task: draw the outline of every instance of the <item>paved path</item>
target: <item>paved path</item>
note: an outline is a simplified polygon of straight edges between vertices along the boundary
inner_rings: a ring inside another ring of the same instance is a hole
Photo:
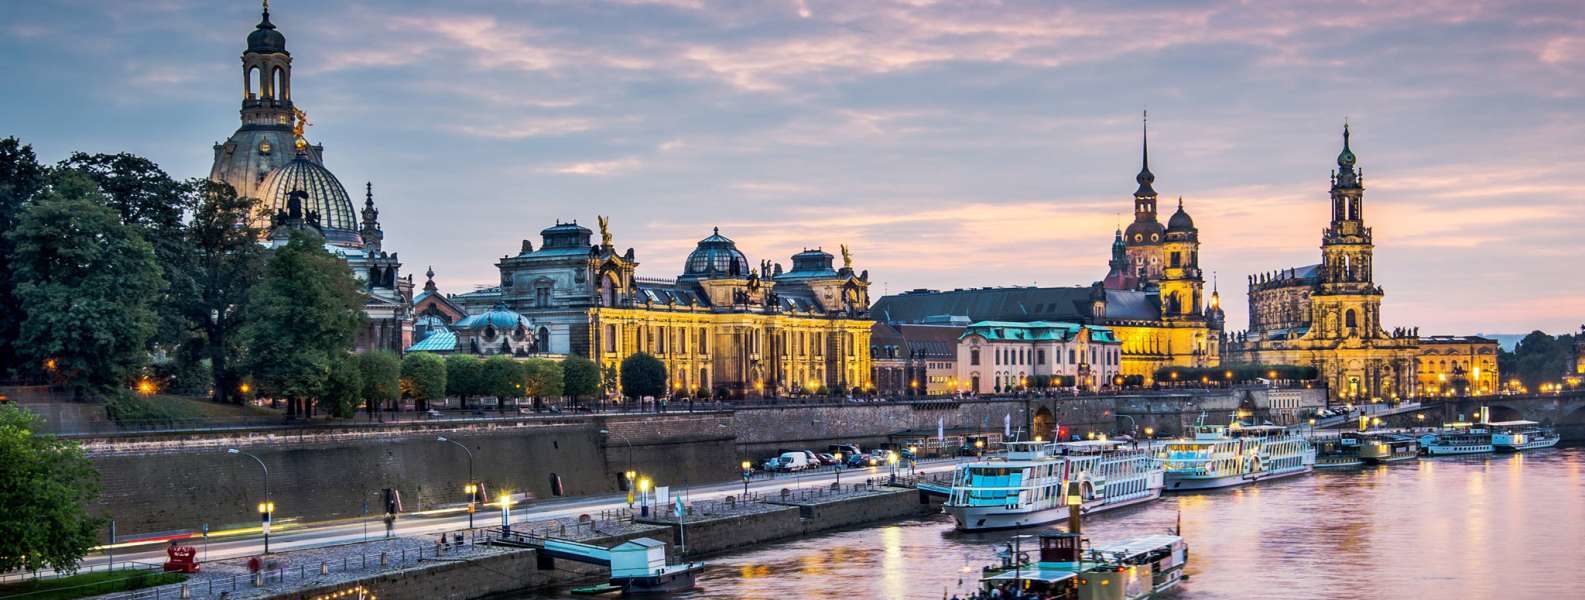
[[[277,552],[359,542],[385,537],[383,523],[377,515],[365,520],[305,524],[275,531],[270,537],[270,551]],[[531,502],[512,507],[511,520],[513,524],[590,514],[597,518],[600,511],[614,511],[628,508],[625,494],[606,495]],[[402,515],[395,527],[396,536],[435,536],[439,533],[467,529],[468,517],[460,508],[417,515]],[[263,551],[263,536],[255,532],[233,536],[212,538],[207,544],[195,539],[183,541],[199,547],[201,560],[220,560],[255,555]],[[755,477],[747,488],[752,494],[777,494],[781,488],[804,488],[826,486],[837,479],[830,466],[817,471],[777,474],[774,478]],[[739,481],[693,486],[685,490],[673,488],[672,493],[684,493],[690,501],[715,499],[742,493],[745,486]],[[115,550],[115,562],[130,560],[159,564],[166,559],[164,542],[153,542]],[[890,467],[843,468],[840,475],[844,484],[862,482],[867,479],[884,480],[890,476]],[[936,459],[919,461],[917,473],[949,472],[956,463],[966,459]],[[500,510],[494,506],[481,507],[474,517],[476,527],[494,527],[500,525]],[[84,558],[83,567],[103,565],[108,559],[101,551]]]

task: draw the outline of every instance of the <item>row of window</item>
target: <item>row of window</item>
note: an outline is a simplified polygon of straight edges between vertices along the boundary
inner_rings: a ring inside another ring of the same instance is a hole
[[[1048,364],[1045,349],[993,347],[994,353],[994,365],[1011,365]],[[1100,348],[1090,346],[1088,364],[1115,365],[1120,363],[1120,348]],[[1063,362],[1063,353],[1059,350],[1055,352],[1056,364],[1079,364],[1077,349],[1069,348],[1067,352],[1067,362]],[[981,364],[981,350],[977,348],[970,348],[970,366],[977,366]]]

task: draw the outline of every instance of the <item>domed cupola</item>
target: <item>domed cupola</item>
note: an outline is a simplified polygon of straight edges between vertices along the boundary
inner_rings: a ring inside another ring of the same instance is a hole
[[[321,229],[327,241],[341,245],[358,245],[362,243],[358,233],[358,224],[352,203],[342,184],[331,172],[309,158],[306,153],[300,151],[293,160],[271,171],[258,186],[258,193],[262,206],[272,214],[288,208],[288,198],[294,192],[301,191],[308,195],[301,209],[318,213]]]
[[[1190,232],[1195,231],[1195,226],[1193,221],[1189,214],[1185,211],[1182,198],[1179,196],[1178,208],[1168,221],[1168,232]]]
[[[265,2],[262,18],[254,31],[250,33],[247,39],[248,45],[248,52],[263,54],[289,54],[286,50],[286,41],[284,35],[278,31],[273,23],[269,19],[268,3]]]
[[[777,280],[834,278],[839,276],[833,266],[834,256],[818,248],[811,250],[807,249],[792,256],[792,268],[787,272],[776,277]]]
[[[511,310],[503,303],[497,303],[487,312],[467,316],[453,324],[451,328],[460,332],[479,332],[486,338],[493,338],[500,334],[518,337],[529,335],[531,331],[531,323],[527,318],[516,312]]]
[[[562,250],[571,249],[585,253],[589,251],[592,233],[591,229],[578,225],[575,221],[568,223],[562,223],[558,221],[555,225],[541,231],[542,239],[542,251]]]
[[[718,226],[711,235],[699,241],[694,251],[687,257],[684,267],[683,277],[706,278],[738,278],[747,277],[753,269],[744,254],[736,248],[734,241],[719,234]]]

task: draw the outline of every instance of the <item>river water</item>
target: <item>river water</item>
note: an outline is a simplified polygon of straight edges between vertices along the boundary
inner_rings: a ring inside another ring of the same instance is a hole
[[[1155,503],[1104,513],[1085,520],[1091,541],[1104,542],[1171,531],[1181,515],[1182,532],[1190,546],[1189,580],[1170,596],[1183,599],[1318,598],[1585,598],[1585,447],[1504,455],[1445,457],[1349,471],[1325,472],[1230,490],[1169,496]],[[962,534],[954,531],[949,517],[939,516],[811,537],[710,559],[695,591],[674,596],[680,599],[824,600],[886,598],[935,598],[974,590],[979,567],[994,562],[995,547],[1015,533]],[[554,594],[529,598],[572,598]]]

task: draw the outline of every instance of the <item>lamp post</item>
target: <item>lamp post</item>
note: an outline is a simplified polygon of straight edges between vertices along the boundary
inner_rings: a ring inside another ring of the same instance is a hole
[[[746,501],[748,495],[748,490],[750,479],[752,475],[752,463],[748,460],[743,460],[740,465],[741,469],[741,475],[744,487],[743,495]]]
[[[648,517],[650,512],[649,491],[652,483],[649,477],[645,477],[638,480],[641,504],[641,516]]]
[[[256,461],[263,471],[264,500],[258,504],[258,508],[261,518],[261,526],[264,542],[264,553],[269,554],[269,541],[271,518],[274,509],[274,505],[270,498],[269,475],[268,469],[261,459],[254,455],[234,448],[229,448],[226,453],[246,456]]]
[[[843,454],[840,452],[834,452],[833,455],[834,462],[835,482],[839,490],[840,488],[840,475],[845,463]]]
[[[506,534],[510,532],[509,520],[510,518],[510,509],[512,502],[511,496],[509,492],[503,492],[499,498],[499,502],[501,507],[501,523],[502,533]]]
[[[470,449],[465,445],[459,442],[441,436],[436,438],[438,442],[449,443],[453,444],[464,450],[468,458],[468,479],[465,485],[465,492],[468,496],[468,501],[467,508],[469,524],[469,529],[474,528],[473,516],[475,511],[475,505],[478,487],[474,478],[474,456]]]

